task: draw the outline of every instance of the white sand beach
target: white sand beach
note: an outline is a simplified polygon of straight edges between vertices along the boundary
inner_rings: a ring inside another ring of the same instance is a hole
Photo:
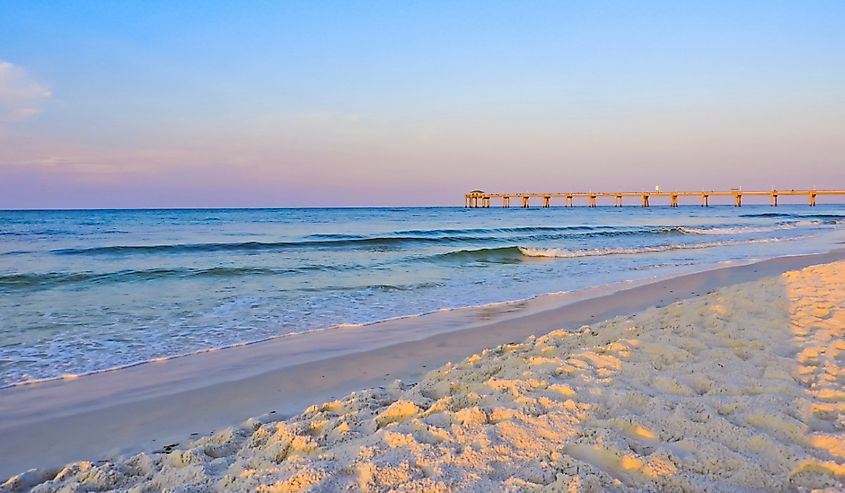
[[[838,261],[728,286],[665,306],[581,327],[566,327],[516,343],[500,345],[429,372],[416,383],[397,380],[381,388],[354,392],[339,399],[313,405],[286,420],[276,413],[253,418],[181,446],[104,461],[80,461],[58,468],[43,468],[11,477],[0,490],[65,491],[598,491],[726,491],[840,489],[845,486],[845,264]],[[801,259],[779,259],[754,270],[776,270]]]

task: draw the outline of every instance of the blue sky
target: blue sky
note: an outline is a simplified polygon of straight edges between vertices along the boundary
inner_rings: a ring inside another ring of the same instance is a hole
[[[508,191],[545,190],[676,188],[845,186],[842,160],[845,138],[845,1],[692,2],[571,1],[567,2],[8,2],[0,2],[0,207],[288,206],[315,205],[461,204],[463,191],[474,188]]]

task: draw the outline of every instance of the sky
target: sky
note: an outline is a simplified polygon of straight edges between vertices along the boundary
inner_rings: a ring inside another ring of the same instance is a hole
[[[503,192],[625,191],[742,188],[845,188],[845,1],[826,1],[460,1],[122,1],[0,0],[0,208],[261,207],[420,205],[463,205],[463,193],[473,189]]]

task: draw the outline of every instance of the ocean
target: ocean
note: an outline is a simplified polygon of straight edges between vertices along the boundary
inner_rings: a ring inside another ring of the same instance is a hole
[[[109,369],[310,330],[353,325],[447,309],[535,297],[544,293],[572,291],[597,285],[657,277],[698,270],[723,263],[831,250],[845,239],[845,205],[728,207],[598,207],[509,209],[419,208],[132,210],[0,211],[0,387]]]

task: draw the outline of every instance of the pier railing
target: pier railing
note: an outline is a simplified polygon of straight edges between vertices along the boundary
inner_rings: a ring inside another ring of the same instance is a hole
[[[815,206],[817,196],[834,195],[845,196],[845,190],[792,190],[745,191],[741,190],[719,191],[700,191],[696,192],[684,191],[624,192],[525,193],[490,193],[478,190],[465,194],[465,207],[472,208],[490,208],[492,199],[501,199],[502,207],[509,208],[511,198],[519,200],[521,208],[529,208],[531,199],[540,199],[543,207],[550,207],[554,198],[564,199],[562,205],[573,208],[576,199],[585,198],[587,207],[597,207],[599,198],[612,198],[614,207],[622,207],[624,197],[636,197],[641,207],[651,207],[651,198],[660,197],[669,198],[669,207],[678,207],[680,197],[694,197],[699,198],[701,207],[708,207],[710,197],[733,197],[733,202],[736,207],[741,207],[744,196],[769,196],[771,206],[777,206],[779,196],[807,196],[809,206]]]

